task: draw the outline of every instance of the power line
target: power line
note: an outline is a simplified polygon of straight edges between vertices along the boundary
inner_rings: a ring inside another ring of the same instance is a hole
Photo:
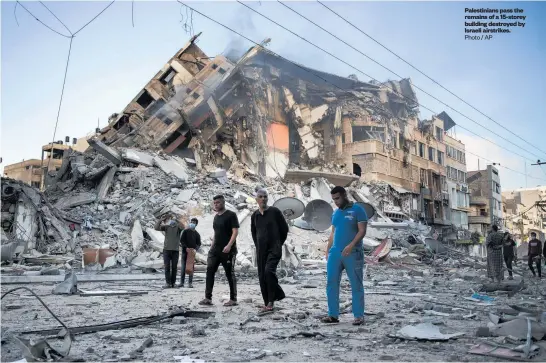
[[[540,151],[545,154],[546,152],[532,145],[521,137],[487,115],[448,89],[416,67],[391,50],[380,42],[372,37],[361,29],[333,10],[319,0],[317,2],[341,19],[363,34],[376,43],[421,74],[461,101],[470,107],[496,124],[517,137],[521,140]]]
[[[64,94],[65,87],[67,76],[67,74],[70,58],[73,40],[75,38],[71,36],[70,41],[68,55],[66,63],[64,75],[63,80],[61,95],[60,99],[56,121],[53,134],[53,139],[51,145],[51,154],[48,161],[47,172],[49,172],[51,161],[53,157],[53,145],[55,140],[57,128],[59,120],[62,103]]]
[[[16,13],[18,2],[16,2],[14,8],[14,17],[17,25],[19,28],[19,24]]]
[[[66,35],[59,32],[55,30],[46,24],[38,18],[24,6],[21,2],[17,1],[16,4],[20,5],[23,9],[29,13],[33,18],[51,31],[63,37],[67,38],[71,38],[71,36]]]
[[[379,83],[383,84],[385,83],[381,82],[363,71],[352,65],[328,51],[287,28],[282,25],[245,4],[238,0],[237,2],[254,12],[280,27],[325,53],[338,60],[348,66],[361,73],[367,77]],[[385,87],[390,89],[394,93],[404,98],[417,103],[421,107],[430,111],[434,114],[438,114],[435,111],[416,101],[400,93],[391,87],[385,86]],[[475,133],[464,127],[459,125],[460,127],[485,140],[497,146],[504,147]],[[532,160],[525,156],[517,153],[513,151],[507,150],[523,158],[527,158],[527,160]],[[524,150],[531,154],[536,155],[530,152],[515,144],[513,144],[517,147]],[[460,112],[454,109],[450,106],[446,104],[446,106],[452,109],[462,115]],[[493,133],[498,136],[502,138],[503,137],[491,131]],[[506,140],[510,142],[509,140],[505,139]]]
[[[533,177],[527,174],[510,168],[499,164],[499,166],[506,169],[511,171],[536,180],[546,181],[546,179],[539,178]],[[493,161],[486,158],[473,153],[467,150],[464,152],[475,156],[491,163],[493,163]]]
[[[241,37],[258,46],[260,46],[259,43],[251,39],[222,23],[218,21],[190,6],[185,4],[181,1],[177,0],[177,2],[194,11],[198,14],[202,16]],[[267,51],[272,54],[294,65],[308,73],[309,73],[338,89],[342,91],[352,95],[350,91],[344,89],[328,81],[324,78],[317,74],[311,71],[310,69],[300,65],[299,64],[284,57],[270,50]],[[498,165],[504,168],[520,174],[526,175],[516,170],[500,165]],[[492,161],[471,152],[467,152],[485,160],[492,162]],[[543,180],[542,178],[538,180]]]
[[[134,0],[132,0],[131,5],[132,3],[132,8],[131,15],[133,29],[134,27]]]
[[[45,7],[48,11],[49,12],[63,25],[68,32],[72,35],[72,33],[68,27],[51,11],[42,1],[39,1],[41,5]]]
[[[277,0],[280,4],[322,30],[367,58],[396,76],[400,78],[405,78],[403,77],[361,51],[345,41],[326,29],[311,20],[284,3],[279,0]],[[497,136],[519,148],[531,154],[531,152],[522,148],[508,139],[496,133],[492,130],[484,126],[460,112],[423,89],[414,84],[414,87],[445,106],[453,110],[474,123]]]
[[[93,18],[87,23],[74,33],[73,36],[74,36],[84,29],[85,28],[90,24],[96,19],[105,11],[116,1],[114,0],[110,3],[100,12]]]

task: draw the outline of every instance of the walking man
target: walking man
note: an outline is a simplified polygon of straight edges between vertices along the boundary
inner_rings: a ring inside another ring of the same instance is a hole
[[[214,237],[213,243],[207,257],[206,288],[205,295],[205,299],[199,302],[200,305],[213,305],[212,300],[212,295],[215,277],[219,265],[223,266],[230,289],[230,300],[223,305],[226,306],[233,306],[237,305],[237,299],[235,269],[236,256],[237,252],[236,245],[236,239],[238,234],[239,222],[236,213],[225,209],[225,199],[223,195],[218,195],[213,198],[214,209],[217,211],[213,221]]]
[[[365,236],[368,218],[364,209],[360,206],[349,201],[344,187],[336,186],[331,191],[331,196],[338,208],[332,215],[332,229],[326,250],[327,266],[327,286],[328,316],[322,319],[322,323],[339,323],[339,291],[342,272],[345,268],[351,286],[352,294],[352,307],[354,318],[353,325],[360,325],[364,323],[364,297],[363,274],[364,263],[363,238]]]
[[[516,255],[514,249],[515,251],[516,244],[509,232],[505,232],[503,242],[503,254],[505,263],[509,273],[509,280],[513,280],[512,264],[514,260]]]
[[[162,219],[158,220],[155,226],[155,230],[163,231],[165,234],[163,254],[166,285],[162,288],[174,288],[176,280],[178,262],[179,258],[179,247],[180,235],[184,227],[183,217],[181,215],[177,220],[173,214],[167,214]]]
[[[532,273],[536,278],[536,273],[533,267],[533,263],[535,263],[538,271],[538,278],[541,278],[541,260],[543,249],[542,242],[536,238],[536,232],[531,232],[531,239],[528,244],[528,265]]]
[[[487,274],[490,279],[499,283],[504,280],[503,261],[503,243],[504,235],[500,232],[498,232],[498,226],[493,224],[492,230],[488,235],[486,240],[487,252]]]
[[[273,310],[275,301],[279,301],[285,298],[285,294],[283,290],[280,286],[276,274],[276,270],[279,262],[282,257],[282,247],[287,238],[289,227],[281,211],[277,207],[267,205],[268,201],[268,192],[264,189],[258,189],[256,196],[256,200],[259,208],[253,214],[251,218],[251,233],[256,248],[259,282],[264,304],[262,311],[269,311]]]
[[[190,221],[189,227],[183,231],[181,235],[180,242],[182,250],[181,271],[181,278],[179,287],[184,287],[186,270],[187,263],[192,263],[191,269],[191,273],[188,273],[188,287],[193,289],[193,265],[195,261],[195,254],[201,246],[201,238],[199,232],[196,231],[196,229],[198,222],[197,218],[192,218]]]

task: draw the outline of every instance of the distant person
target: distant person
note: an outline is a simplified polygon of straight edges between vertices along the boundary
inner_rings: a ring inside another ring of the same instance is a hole
[[[269,311],[273,310],[275,302],[285,298],[285,294],[278,281],[276,273],[277,267],[282,257],[282,247],[287,238],[289,228],[285,218],[280,210],[273,206],[268,206],[268,192],[264,189],[259,189],[256,193],[256,199],[258,208],[251,217],[251,233],[256,249],[258,273],[261,292],[264,302],[264,306],[262,311]]]
[[[176,281],[177,269],[179,257],[179,247],[180,235],[184,228],[184,223],[182,215],[177,220],[175,215],[171,214],[167,214],[162,219],[158,220],[155,226],[155,230],[162,231],[165,233],[163,253],[165,276],[166,283],[164,288],[174,288]]]
[[[512,264],[515,258],[516,254],[515,252],[516,244],[509,232],[505,232],[503,242],[503,254],[505,263],[508,270],[509,276],[508,280],[513,280],[513,275]]]
[[[237,250],[236,245],[236,239],[238,235],[239,223],[237,216],[235,213],[225,208],[225,199],[223,195],[218,195],[213,198],[214,208],[216,212],[213,223],[214,235],[213,243],[208,254],[207,261],[206,284],[205,299],[199,302],[200,305],[213,305],[212,300],[212,295],[215,279],[215,275],[218,269],[219,265],[223,266],[230,289],[230,300],[223,305],[226,306],[233,306],[237,305],[237,298],[235,268]]]
[[[195,256],[196,252],[200,249],[201,245],[201,238],[199,232],[195,231],[198,224],[198,218],[192,218],[188,227],[182,233],[180,238],[180,242],[182,251],[181,268],[181,278],[179,287],[184,287],[185,282],[186,268],[188,263],[192,263],[191,270],[192,272],[188,274],[188,287],[193,289],[193,267],[195,260]]]
[[[499,232],[497,225],[493,225],[492,230],[488,235],[486,239],[487,255],[487,274],[488,278],[499,283],[504,280],[503,261],[503,241],[504,237],[503,233]]]
[[[533,267],[533,263],[535,263],[538,271],[538,278],[541,278],[541,258],[543,253],[543,249],[542,242],[536,238],[537,236],[535,232],[531,232],[531,239],[528,244],[528,265],[535,278],[537,275]]]
[[[339,322],[339,303],[340,285],[342,270],[346,271],[352,289],[352,309],[354,317],[353,325],[362,325],[364,321],[364,292],[363,277],[364,261],[363,239],[366,233],[368,217],[364,209],[360,206],[349,201],[346,191],[343,187],[336,186],[331,191],[332,198],[338,208],[332,215],[332,229],[326,250],[327,266],[327,286],[328,316],[322,319],[323,323],[331,324]]]

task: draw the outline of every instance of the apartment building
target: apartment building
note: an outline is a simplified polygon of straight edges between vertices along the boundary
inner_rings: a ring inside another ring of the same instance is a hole
[[[4,176],[12,179],[19,180],[29,185],[31,185],[37,188],[40,188],[42,176],[41,160],[37,159],[31,159],[29,160],[25,160],[21,162],[8,165],[4,166]]]
[[[449,196],[449,219],[454,227],[461,229],[468,230],[468,213],[470,210],[470,197],[469,190],[466,178],[467,173],[466,160],[465,145],[455,137],[453,130],[455,123],[446,112],[442,112],[438,117],[443,119],[445,123],[446,133],[444,138],[446,146],[446,163],[447,185]]]
[[[467,172],[467,181],[470,191],[470,203],[469,226],[469,230],[478,232],[484,236],[488,233],[492,225],[496,225],[503,229],[504,225],[500,178],[498,170],[494,165],[488,165],[485,170],[471,171]]]
[[[540,239],[544,241],[546,234],[546,212],[540,207],[533,207],[537,202],[546,200],[546,186],[540,186],[532,188],[525,188],[502,192],[503,206],[503,212],[505,213],[506,225],[518,240],[527,241],[531,232],[535,232]]]

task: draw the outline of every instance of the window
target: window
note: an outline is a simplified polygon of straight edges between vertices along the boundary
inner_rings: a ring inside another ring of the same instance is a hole
[[[443,139],[443,130],[441,128],[437,127],[435,127],[436,133],[436,139],[440,141],[444,140]]]
[[[458,181],[461,183],[465,183],[466,181],[466,176],[464,172],[459,170],[458,172],[457,170],[458,174]]]
[[[169,125],[173,123],[173,122],[170,118],[166,117],[165,117],[161,120],[167,125]]]
[[[431,147],[429,147],[428,150],[428,158],[430,161],[434,161],[434,156],[435,152],[434,154],[435,149]]]
[[[191,89],[189,88],[186,89],[186,94],[190,94],[191,93]]]
[[[437,156],[438,164],[443,165],[444,163],[444,153],[438,150],[437,152]]]
[[[419,142],[419,156],[423,158],[425,158],[425,145],[423,143]]]
[[[218,72],[221,74],[225,74],[226,72],[226,70],[222,68],[219,68]]]
[[[31,168],[32,167],[28,165],[26,166],[25,167],[26,170],[30,170]]]
[[[218,67],[218,65],[217,64],[213,64],[212,67],[212,69],[217,69]]]
[[[176,72],[172,67],[168,67],[170,68],[161,76],[160,81],[162,84],[166,85],[172,83],[172,81],[176,74]]]
[[[398,148],[402,149],[404,146],[404,139],[402,133],[398,133]]]
[[[35,181],[31,183],[32,186],[36,188],[40,188],[40,182],[35,182]]]
[[[145,109],[151,104],[154,100],[147,90],[143,90],[138,98],[137,97],[136,103],[137,103],[142,107]]]
[[[197,99],[201,96],[197,93],[195,91],[192,95],[192,97],[195,99]]]
[[[346,136],[345,135],[347,134],[343,133],[342,134],[342,144],[345,144],[346,142]]]
[[[369,126],[352,126],[353,142],[363,141],[368,140],[379,140],[385,142],[385,127]]]

